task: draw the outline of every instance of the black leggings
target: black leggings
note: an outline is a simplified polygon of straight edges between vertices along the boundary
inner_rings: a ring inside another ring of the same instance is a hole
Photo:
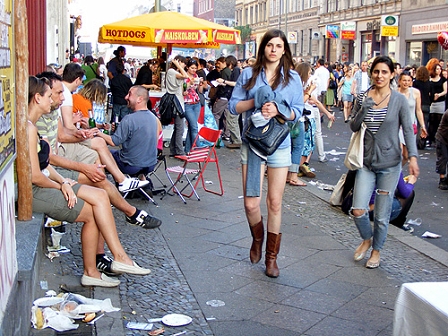
[[[428,141],[429,139],[430,143],[434,143],[435,141],[435,135],[439,126],[440,122],[442,118],[443,114],[435,113],[430,113],[429,118]]]

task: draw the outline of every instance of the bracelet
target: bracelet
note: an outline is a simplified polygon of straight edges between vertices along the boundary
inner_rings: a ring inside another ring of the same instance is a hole
[[[70,184],[70,182],[64,180],[61,184],[61,185],[66,184]]]

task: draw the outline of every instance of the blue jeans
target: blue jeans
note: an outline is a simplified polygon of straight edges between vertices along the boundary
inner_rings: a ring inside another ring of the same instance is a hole
[[[144,167],[132,166],[127,163],[123,162],[120,157],[120,151],[118,150],[111,150],[111,153],[118,167],[123,174],[135,175],[139,173],[145,169],[149,172],[153,171],[155,166],[155,165],[151,167]]]
[[[114,104],[113,107],[112,111],[111,122],[115,122],[115,117],[118,116],[119,120],[119,122],[128,114],[132,113],[132,110],[126,105],[122,105]]]
[[[357,171],[354,188],[352,209],[360,209],[365,210],[364,214],[358,217],[354,217],[354,221],[363,240],[367,240],[373,238],[372,248],[376,250],[381,250],[385,242],[392,208],[392,203],[400,174],[401,170],[401,163],[393,167],[375,170],[371,170],[365,167],[365,166]],[[374,224],[373,233],[368,213],[369,207],[369,201],[376,185],[376,192],[374,212]]]
[[[177,113],[176,116],[174,120],[174,127],[172,135],[170,142],[170,155],[185,155],[183,143],[184,125],[184,118],[181,118]]]
[[[398,198],[394,197],[393,200],[392,204],[392,208],[391,212],[390,221],[392,221],[398,217],[402,209],[402,206]]]
[[[185,116],[188,122],[188,126],[185,143],[185,151],[187,154],[190,150],[198,133],[198,119],[200,114],[201,104],[197,103],[198,104],[185,104]]]
[[[298,173],[301,159],[302,155],[305,137],[305,132],[304,123],[302,122],[298,122],[300,131],[299,135],[295,138],[291,138],[291,159],[292,163],[289,169],[289,172],[293,172]]]

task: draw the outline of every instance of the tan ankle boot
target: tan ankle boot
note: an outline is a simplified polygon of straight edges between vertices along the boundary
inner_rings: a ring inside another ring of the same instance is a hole
[[[253,226],[249,224],[251,233],[253,239],[250,251],[250,261],[254,264],[258,263],[260,261],[262,253],[262,247],[264,239],[264,234],[263,217],[260,222],[254,225]]]
[[[265,259],[266,271],[265,273],[267,276],[275,278],[279,276],[279,270],[276,261],[278,253],[280,249],[281,237],[282,233],[278,234],[267,232],[267,237],[266,248]]]

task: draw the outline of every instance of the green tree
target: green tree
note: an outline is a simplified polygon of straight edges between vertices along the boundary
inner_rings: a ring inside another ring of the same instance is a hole
[[[250,37],[252,33],[252,31],[249,25],[244,25],[246,26],[239,26],[233,27],[236,29],[240,31],[241,39],[242,44],[244,44],[246,42],[250,41]]]

